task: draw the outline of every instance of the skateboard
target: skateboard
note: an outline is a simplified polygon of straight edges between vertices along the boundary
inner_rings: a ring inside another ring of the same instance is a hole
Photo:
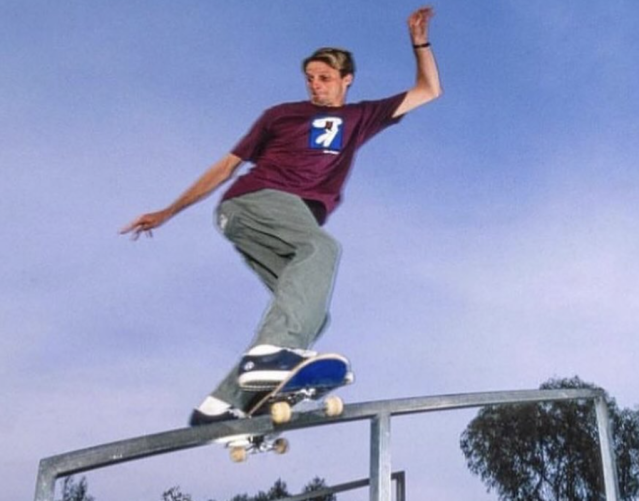
[[[325,414],[330,417],[338,416],[342,414],[344,406],[342,399],[337,396],[326,396],[332,391],[351,382],[349,378],[349,361],[343,356],[336,354],[324,354],[307,359],[295,368],[287,378],[271,391],[258,393],[246,414],[248,418],[269,413],[274,424],[282,424],[291,420],[295,408],[309,402],[320,402]],[[239,443],[230,442],[227,446],[230,451],[231,460],[235,462],[242,462],[247,460],[249,454],[259,453],[272,451],[278,454],[283,454],[289,451],[289,442],[278,433],[252,437]]]

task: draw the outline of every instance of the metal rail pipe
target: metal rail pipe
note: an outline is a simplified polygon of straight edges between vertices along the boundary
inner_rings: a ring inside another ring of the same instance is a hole
[[[390,425],[391,417],[428,412],[499,405],[574,400],[591,400],[595,403],[607,501],[618,501],[619,496],[610,425],[602,391],[586,389],[564,389],[560,390],[528,390],[432,396],[379,401],[346,405],[343,414],[338,417],[327,417],[319,411],[294,414],[290,423],[275,426],[268,416],[192,428],[180,429],[111,443],[44,458],[40,462],[34,501],[54,501],[55,481],[61,477],[151,456],[207,445],[217,438],[233,434],[249,433],[257,435],[362,420],[371,420],[371,478],[370,501],[391,501],[392,496],[391,487]]]
[[[339,493],[366,487],[370,485],[370,479],[364,479],[317,490],[307,493],[284,498],[278,501],[306,501],[311,499]],[[395,482],[395,501],[405,501],[405,472],[403,471],[392,473],[391,480]]]

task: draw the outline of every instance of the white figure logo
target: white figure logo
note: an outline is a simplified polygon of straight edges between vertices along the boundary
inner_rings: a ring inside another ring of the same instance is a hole
[[[333,142],[340,132],[340,130],[343,120],[337,117],[322,117],[314,120],[312,125],[315,130],[321,131],[314,139],[315,144],[325,148],[330,148]]]

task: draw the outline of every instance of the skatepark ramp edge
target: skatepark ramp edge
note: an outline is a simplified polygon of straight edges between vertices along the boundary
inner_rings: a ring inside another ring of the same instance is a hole
[[[207,445],[217,438],[239,433],[262,434],[363,420],[369,420],[371,424],[370,457],[370,501],[392,501],[391,440],[391,417],[421,413],[499,405],[574,400],[589,400],[594,402],[599,436],[606,501],[619,501],[619,493],[611,430],[607,407],[601,390],[585,389],[563,389],[559,390],[522,390],[418,397],[349,404],[345,406],[343,414],[337,417],[327,417],[320,411],[295,414],[290,422],[282,425],[274,425],[269,416],[192,428],[179,429],[110,443],[48,457],[40,461],[34,501],[54,501],[56,479],[75,474],[156,455]]]

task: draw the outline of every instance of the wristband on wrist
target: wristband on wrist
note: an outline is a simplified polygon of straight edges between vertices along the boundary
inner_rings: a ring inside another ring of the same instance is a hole
[[[429,42],[425,42],[427,43],[419,44],[413,44],[413,47],[414,49],[427,48],[431,46],[431,43]]]

